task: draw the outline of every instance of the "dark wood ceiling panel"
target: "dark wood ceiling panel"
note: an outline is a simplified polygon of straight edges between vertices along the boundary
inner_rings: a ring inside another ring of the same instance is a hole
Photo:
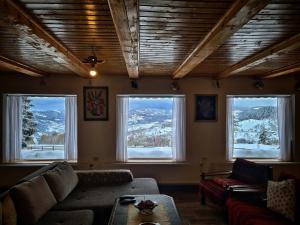
[[[210,31],[236,0],[139,0],[139,16],[138,20],[139,70],[140,76],[171,76],[197,45]],[[99,72],[105,75],[121,75],[128,76],[125,62],[107,0],[17,0],[18,4],[36,20],[43,28],[57,39],[79,59],[83,60],[92,54],[93,48],[98,58],[107,62],[97,66]],[[300,0],[271,0],[271,2],[230,38],[219,48],[191,72],[188,76],[205,76],[216,77],[226,70],[241,61],[267,49],[271,46],[292,36],[300,33]],[[1,55],[49,74],[76,74],[72,70],[45,53],[40,52],[38,47],[25,41],[15,29],[6,25],[3,18],[0,27],[0,41]],[[300,59],[300,50],[295,48],[289,52],[277,55],[261,63],[250,66],[241,72],[234,73],[235,76],[263,76],[298,63]],[[3,72],[10,72],[6,69],[0,69]],[[124,50],[128,47],[125,43]]]
[[[117,37],[107,1],[105,0],[49,0],[45,1],[41,0],[20,0],[26,9],[36,17],[42,23],[44,27],[62,42],[79,58],[83,60],[92,54],[93,49],[100,60],[105,60],[105,64],[97,65],[99,72],[105,75],[124,75],[127,73],[119,42]]]
[[[271,71],[280,69],[289,65],[292,65],[300,62],[299,55],[300,57],[300,48],[297,49],[286,54],[277,55],[272,58],[272,60],[268,61],[265,62],[258,65],[251,69],[240,72],[235,75],[244,76],[251,76],[255,75],[259,76],[263,76],[270,73]]]
[[[73,72],[58,63],[52,59],[52,57],[40,52],[39,49],[35,48],[23,39],[16,34],[14,29],[11,28],[2,24],[0,27],[0,43],[1,55],[10,59],[17,61],[21,63],[35,68],[39,70],[43,71],[48,74],[72,74]]]
[[[220,48],[195,69],[190,75],[205,76],[217,76],[229,67],[250,56],[268,47],[300,32],[300,2],[296,0],[287,1],[283,0],[274,0],[262,10],[237,32]],[[297,52],[294,54],[288,54],[285,56],[279,56],[262,65],[258,65],[236,75],[262,75],[266,74],[272,70],[281,67],[286,66],[290,61],[294,61],[300,58]]]
[[[140,38],[140,71],[141,75],[171,75],[178,65],[190,52],[193,48],[211,29],[231,5],[232,1],[228,0],[214,1],[190,1],[152,0],[139,0]]]

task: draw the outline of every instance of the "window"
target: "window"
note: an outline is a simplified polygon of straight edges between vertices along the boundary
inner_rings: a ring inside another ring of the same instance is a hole
[[[121,161],[140,160],[164,160],[181,161],[185,160],[185,97],[177,95],[175,96],[141,96],[123,95],[117,97],[117,160]]]
[[[4,162],[49,161],[60,160],[77,161],[77,96],[56,96],[34,95],[26,95],[8,94],[4,96],[4,153],[3,157]]]
[[[291,160],[293,133],[293,117],[292,96],[227,96],[227,132],[228,154],[229,159],[239,158],[260,159],[273,159],[286,161]]]

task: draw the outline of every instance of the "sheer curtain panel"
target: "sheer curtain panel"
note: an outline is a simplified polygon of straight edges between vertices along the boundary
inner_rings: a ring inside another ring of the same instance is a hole
[[[290,96],[281,96],[283,97],[278,97],[278,123],[279,129],[280,151],[280,160],[285,161],[290,161],[292,158],[292,151],[293,131],[294,131],[293,124],[293,112],[292,97]]]
[[[186,138],[185,134],[186,126],[186,122],[185,124],[186,119],[185,108],[186,110],[185,103],[185,98],[182,96],[177,96],[179,97],[174,97],[173,102],[173,125],[172,146],[173,160],[176,161],[185,161],[186,157]]]
[[[3,135],[4,133],[3,140],[3,162],[8,163],[14,162],[20,159],[20,151],[22,147],[22,96],[14,95],[4,95],[3,103]]]
[[[227,124],[226,122],[227,134],[226,132],[227,138],[226,137],[227,143],[227,160],[232,160],[233,156],[233,141],[234,137],[233,128],[233,115],[234,117],[233,110],[234,98],[229,96],[227,96]]]
[[[69,161],[77,161],[77,97],[75,96],[68,96],[66,97],[65,98],[65,159]]]
[[[117,96],[117,100],[116,119],[117,125],[116,129],[117,133],[116,140],[117,140],[116,147],[116,157],[117,161],[120,161],[125,162],[128,160],[127,157],[127,142],[128,122],[128,115],[129,97],[127,96]]]

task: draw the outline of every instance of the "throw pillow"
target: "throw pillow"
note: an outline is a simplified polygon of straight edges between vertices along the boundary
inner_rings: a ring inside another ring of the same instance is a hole
[[[11,195],[15,203],[16,209],[17,209],[18,219],[23,225],[30,225],[34,224],[49,210],[54,206],[57,202],[46,181],[43,176],[39,176],[30,180],[17,185],[11,190]]]
[[[11,198],[9,194],[8,194],[3,198],[2,203],[2,223],[6,225],[17,225],[17,215],[14,203]]]
[[[295,197],[296,199],[295,181],[290,179],[288,180],[282,181],[280,182],[268,181],[267,196],[267,207],[273,211],[280,214],[285,217],[293,221],[295,220],[295,208],[296,204]]]
[[[76,186],[78,182],[78,178],[72,167],[68,163],[64,162],[65,163],[61,163],[58,165],[53,169],[44,174],[44,176],[56,199],[59,202],[65,199]]]

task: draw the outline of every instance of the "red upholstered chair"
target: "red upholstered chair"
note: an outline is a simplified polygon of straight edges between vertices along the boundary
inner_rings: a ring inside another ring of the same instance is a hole
[[[267,181],[272,179],[272,169],[271,167],[255,163],[241,158],[237,158],[233,164],[232,171],[217,172],[209,173],[202,173],[201,178],[200,187],[201,201],[204,205],[207,198],[208,199],[215,204],[222,207],[224,206],[229,193],[235,190],[242,192],[247,189],[257,190],[259,192],[264,191],[267,185]],[[222,175],[228,175],[225,177],[219,177]]]

